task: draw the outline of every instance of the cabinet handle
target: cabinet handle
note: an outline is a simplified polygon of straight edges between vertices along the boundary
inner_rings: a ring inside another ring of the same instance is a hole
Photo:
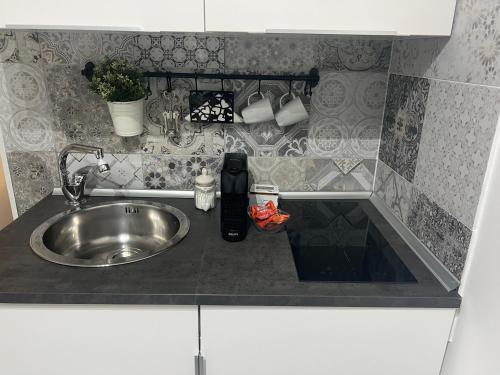
[[[205,358],[200,354],[196,355],[195,354],[194,360],[195,358],[195,375],[205,375]]]

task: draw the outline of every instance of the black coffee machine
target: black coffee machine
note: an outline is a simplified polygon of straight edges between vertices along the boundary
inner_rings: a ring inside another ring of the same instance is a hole
[[[242,153],[226,153],[224,157],[224,162],[221,174],[221,226],[222,236],[224,240],[234,242],[243,240],[246,236],[248,228],[248,216],[247,211],[249,202],[248,197],[248,176],[247,155]]]

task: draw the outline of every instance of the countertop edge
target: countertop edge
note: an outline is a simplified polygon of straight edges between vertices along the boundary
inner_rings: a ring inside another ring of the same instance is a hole
[[[0,304],[33,304],[76,305],[189,305],[236,306],[274,306],[307,307],[336,307],[387,308],[446,308],[455,309],[460,307],[461,299],[457,294],[447,297],[399,297],[365,296],[308,296],[286,295],[195,295],[182,295],[140,294],[96,294],[86,293],[82,294],[40,293],[0,293]]]

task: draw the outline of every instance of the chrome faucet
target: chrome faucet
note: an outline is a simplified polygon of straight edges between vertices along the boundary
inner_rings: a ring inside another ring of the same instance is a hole
[[[59,156],[58,162],[62,185],[62,191],[67,200],[68,203],[78,207],[83,200],[85,191],[85,186],[89,173],[97,169],[98,173],[102,173],[110,170],[109,165],[104,161],[102,148],[77,144],[70,144],[62,150]],[[68,154],[72,152],[85,153],[93,153],[97,160],[97,165],[84,167],[74,172],[73,176],[70,177],[68,172],[66,163]]]

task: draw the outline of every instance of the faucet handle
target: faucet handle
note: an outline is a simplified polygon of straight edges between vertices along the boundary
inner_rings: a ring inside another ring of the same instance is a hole
[[[86,175],[84,174],[74,174],[72,178],[72,180],[70,185],[77,185],[77,186],[82,184],[86,178]]]

